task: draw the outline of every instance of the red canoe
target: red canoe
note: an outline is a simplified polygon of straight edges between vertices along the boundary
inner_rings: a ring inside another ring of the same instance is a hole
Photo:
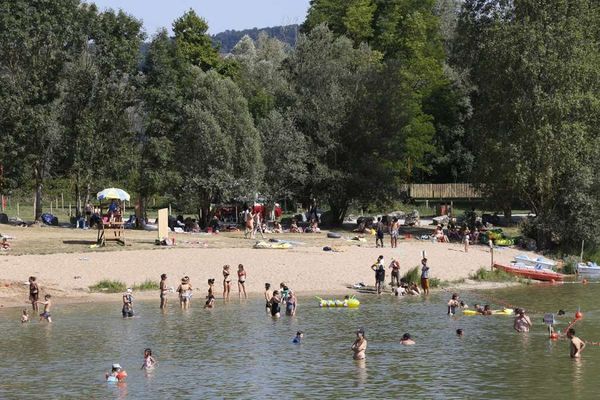
[[[546,269],[536,269],[533,267],[510,265],[509,266],[496,263],[493,267],[503,270],[508,273],[518,276],[536,280],[545,281],[563,281],[566,275]]]

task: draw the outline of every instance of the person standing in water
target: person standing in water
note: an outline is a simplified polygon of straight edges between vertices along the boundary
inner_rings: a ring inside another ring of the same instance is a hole
[[[21,323],[25,323],[29,322],[29,315],[27,310],[23,308],[21,318]]]
[[[266,310],[267,314],[270,314],[271,310],[271,305],[270,301],[273,295],[273,294],[270,288],[271,287],[270,283],[265,283],[265,289],[264,296],[266,303]]]
[[[294,292],[290,290],[289,291],[286,303],[286,315],[289,316],[294,316],[296,312],[297,306],[297,298]]]
[[[451,316],[452,316],[456,314],[456,310],[460,305],[459,301],[459,297],[457,293],[453,293],[452,297],[448,302],[448,307],[447,314]]]
[[[159,287],[160,293],[160,308],[162,309],[166,309],[167,303],[167,299],[168,289],[166,281],[167,277],[165,273],[161,274],[161,279]]]
[[[525,310],[519,308],[518,313],[518,314],[514,320],[513,328],[518,332],[522,333],[523,332],[527,332],[531,329],[532,325],[531,319],[527,316],[525,314]]]
[[[570,341],[570,358],[580,358],[581,353],[586,346],[585,342],[576,336],[575,335],[575,330],[571,327],[567,332],[567,336]]]
[[[228,265],[224,265],[223,268],[223,299],[226,301],[230,300],[229,299],[231,287],[231,279],[230,266]]]
[[[177,291],[179,295],[180,303],[181,308],[185,309],[189,308],[191,303],[192,291],[192,286],[190,283],[190,277],[186,276],[181,279],[181,284],[178,286]]]
[[[247,299],[246,289],[245,286],[246,276],[246,272],[243,265],[239,263],[238,268],[238,290],[239,298],[243,297],[242,296],[242,292],[245,299]]]
[[[134,316],[133,306],[132,301],[133,303],[132,289],[128,287],[127,292],[123,294],[122,299],[123,300],[122,313],[123,318],[130,318]]]
[[[421,286],[423,290],[425,295],[429,295],[429,268],[427,264],[427,258],[423,258],[421,262],[422,263],[421,270]]]
[[[360,327],[356,332],[357,337],[353,344],[352,343],[351,349],[353,352],[353,360],[364,360],[366,357],[367,341],[364,330]]]
[[[44,297],[45,301],[39,301],[35,302],[38,304],[42,304],[44,305],[44,309],[42,313],[40,315],[40,322],[45,319],[48,323],[52,323],[51,315],[50,312],[52,303],[51,300],[51,296],[52,295],[48,294]]]
[[[280,317],[281,305],[282,300],[277,290],[275,290],[270,300],[270,305],[271,305],[270,309],[271,315],[272,317],[279,318]]]
[[[34,276],[30,276],[29,279],[29,301],[31,302],[34,313],[38,311],[39,290],[39,287],[36,281],[36,277]]]
[[[152,355],[152,351],[149,347],[144,350],[144,362],[141,368],[142,369],[148,370],[153,369],[156,365],[157,364],[156,360]]]

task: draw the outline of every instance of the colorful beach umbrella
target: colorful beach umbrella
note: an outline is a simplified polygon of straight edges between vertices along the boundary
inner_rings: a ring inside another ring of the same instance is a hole
[[[129,201],[130,199],[130,195],[122,189],[116,188],[107,188],[97,193],[98,200],[111,200],[116,199],[114,200]]]

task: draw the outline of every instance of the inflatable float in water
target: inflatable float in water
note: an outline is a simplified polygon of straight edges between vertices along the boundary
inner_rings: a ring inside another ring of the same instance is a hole
[[[353,296],[348,297],[343,300],[331,299],[327,300],[317,297],[319,301],[319,307],[326,308],[344,307],[349,308],[358,308],[360,305],[360,301]]]
[[[514,310],[512,309],[504,309],[500,310],[492,310],[492,315],[504,315],[509,316],[514,314]],[[467,316],[482,315],[482,314],[475,310],[474,310],[466,309],[468,310],[463,310],[463,315]]]

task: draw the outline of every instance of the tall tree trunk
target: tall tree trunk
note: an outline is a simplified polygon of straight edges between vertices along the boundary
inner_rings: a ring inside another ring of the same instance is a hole
[[[82,216],[81,209],[81,191],[79,175],[78,173],[76,178],[75,185],[75,189],[76,209],[76,218],[78,219]]]
[[[331,222],[333,226],[341,226],[347,212],[348,206],[348,202],[345,200],[329,200],[330,209],[332,217],[332,221]]]
[[[511,205],[505,205],[505,207],[503,209],[505,222],[507,226],[510,226],[512,223],[512,209]]]
[[[43,212],[42,200],[43,182],[43,172],[39,166],[35,168],[35,221],[39,221]]]

